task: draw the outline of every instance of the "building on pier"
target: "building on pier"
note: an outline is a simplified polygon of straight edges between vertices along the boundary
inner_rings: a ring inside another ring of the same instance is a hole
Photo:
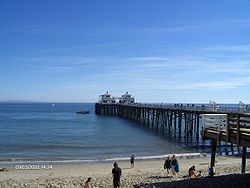
[[[99,96],[99,101],[97,102],[102,103],[106,103],[111,104],[112,103],[116,103],[116,98],[114,97],[107,91],[105,94]]]
[[[99,99],[98,103],[103,103],[112,104],[117,102],[121,104],[134,104],[135,102],[135,100],[133,96],[127,92],[120,97],[113,97],[108,91],[104,94],[99,96]]]
[[[126,104],[131,104],[135,103],[135,101],[134,97],[127,92],[119,98],[117,99],[119,99],[119,103]]]

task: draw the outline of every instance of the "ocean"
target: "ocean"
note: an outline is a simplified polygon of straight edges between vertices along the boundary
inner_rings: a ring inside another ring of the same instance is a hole
[[[210,152],[209,142],[205,142],[200,139],[195,141],[192,140],[188,141],[183,138],[179,139],[175,139],[174,135],[170,132],[167,133],[157,132],[155,130],[143,127],[133,122],[116,117],[99,116],[94,113],[95,103],[55,103],[54,105],[51,103],[0,103],[0,163],[22,161],[46,161],[63,162],[78,161],[82,162],[118,160],[126,160],[133,154],[138,158],[143,159],[158,158],[170,154],[181,154],[203,152]],[[81,110],[89,110],[90,114],[75,114]]]

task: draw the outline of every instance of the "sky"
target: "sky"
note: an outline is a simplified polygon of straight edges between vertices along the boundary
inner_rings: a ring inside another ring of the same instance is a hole
[[[108,91],[114,96],[119,97],[127,91],[133,95],[137,102],[146,103],[207,103],[212,100],[218,103],[237,103],[241,101],[250,104],[250,0],[211,0],[207,1],[193,0],[78,0],[71,1],[67,0],[0,0],[0,101],[13,100],[22,100],[48,102],[97,102],[99,95]]]

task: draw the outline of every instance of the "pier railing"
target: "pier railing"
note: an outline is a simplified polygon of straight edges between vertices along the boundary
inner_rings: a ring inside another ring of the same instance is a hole
[[[212,139],[212,145],[211,143],[212,148],[211,157],[211,167],[215,167],[215,156],[218,139],[220,142],[221,140],[228,143],[235,144],[239,146],[242,146],[242,162],[241,173],[245,173],[246,166],[247,148],[248,147],[250,147],[250,114],[234,113],[229,113],[224,115],[220,114],[221,115],[215,114],[203,114],[202,116],[203,134],[203,139]]]
[[[227,114],[203,114],[202,116],[201,114],[202,120],[202,126],[203,130],[210,129],[217,130],[219,135],[221,131],[227,131]]]
[[[128,106],[145,107],[158,108],[176,110],[187,110],[192,111],[209,112],[228,113],[232,112],[239,113],[250,113],[250,106],[244,106],[246,107],[237,106],[239,107],[234,106],[230,107],[231,106],[215,105],[211,105],[193,104],[154,104],[142,103],[124,104],[116,103],[114,104]],[[107,104],[105,103],[98,103],[101,104]]]
[[[250,145],[250,114],[243,114],[230,113],[226,114],[203,114],[202,117],[203,137],[206,139],[206,138],[222,140],[230,143],[240,145],[245,147],[249,147]]]

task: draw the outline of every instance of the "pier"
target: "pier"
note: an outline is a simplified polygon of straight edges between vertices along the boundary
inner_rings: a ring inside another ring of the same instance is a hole
[[[130,104],[108,103],[96,103],[95,107],[95,111],[97,115],[112,116],[116,116],[133,121],[137,123],[154,129],[163,131],[172,129],[177,132],[179,136],[189,137],[193,137],[199,139],[201,131],[200,119],[202,114],[239,114],[246,114],[248,111],[248,109],[222,108],[217,106],[191,105],[161,105],[139,104]]]
[[[247,147],[250,147],[250,114],[249,109],[243,108],[232,108],[220,107],[217,105],[208,106],[202,105],[197,105],[163,104],[159,105],[141,104],[137,103],[133,104],[107,103],[99,103],[101,102],[95,104],[95,111],[97,115],[110,116],[115,116],[130,120],[149,128],[155,129],[157,131],[169,132],[177,133],[179,137],[193,138],[198,140],[201,135],[203,140],[210,139],[211,141],[211,167],[215,167],[215,159],[217,143],[221,141],[237,145],[242,147],[242,168],[241,172],[244,173],[246,167]]]
[[[242,165],[241,172],[245,174],[246,162],[247,152],[247,148],[250,147],[250,114],[236,113],[229,113],[225,114],[206,114],[202,115],[202,123],[203,131],[202,133],[203,139],[211,139],[212,141],[211,148],[212,146],[211,159],[211,167],[215,167],[215,159],[217,143],[219,141],[225,141],[223,142],[234,144],[242,147]]]

